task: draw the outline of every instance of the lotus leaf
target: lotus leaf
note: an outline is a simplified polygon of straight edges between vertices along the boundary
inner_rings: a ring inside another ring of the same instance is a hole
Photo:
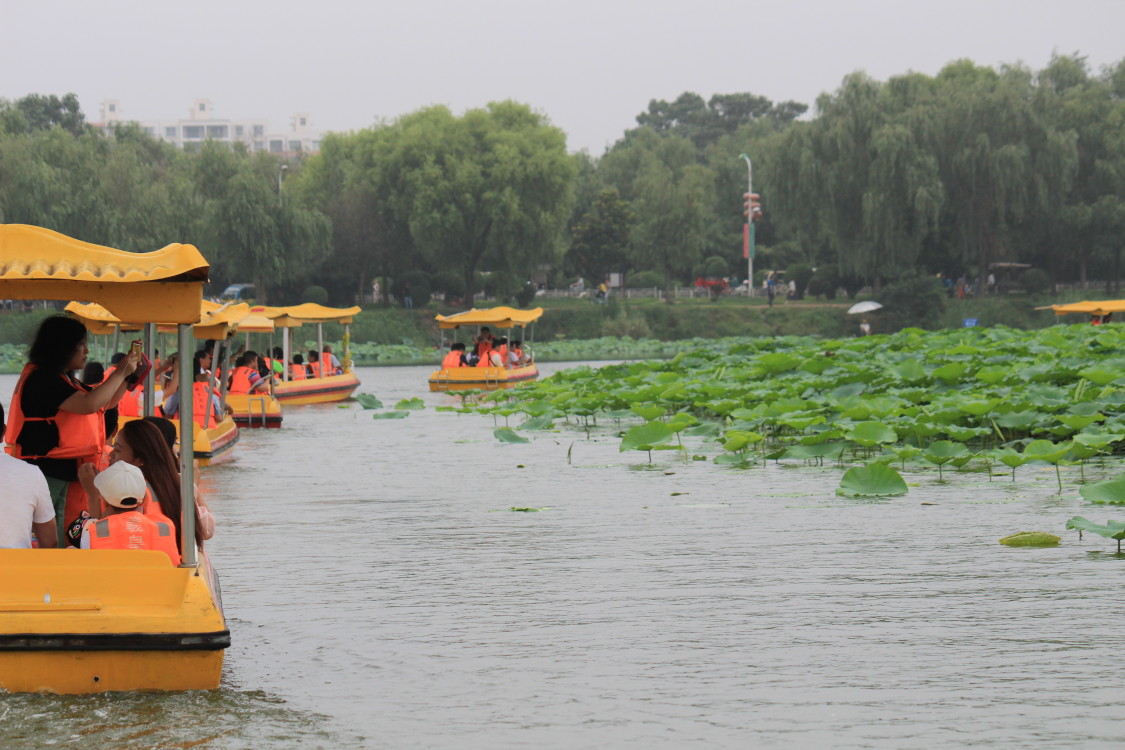
[[[514,444],[529,443],[529,439],[520,435],[510,428],[500,428],[493,431],[494,437],[502,443]]]
[[[1087,531],[1097,534],[1103,537],[1117,540],[1117,552],[1121,553],[1121,542],[1125,537],[1125,523],[1108,519],[1105,525],[1095,523],[1079,516],[1074,516],[1066,522],[1066,528],[1077,530],[1081,533]]]
[[[371,409],[378,409],[383,407],[382,402],[376,397],[373,395],[364,393],[355,395],[356,400],[361,404],[362,408],[366,410]]]
[[[411,412],[404,410],[393,410],[384,412],[373,414],[373,419],[400,419],[408,417]]]
[[[897,432],[881,423],[871,421],[857,423],[845,434],[849,439],[864,447],[872,447],[879,444],[893,443],[898,439]]]
[[[1045,532],[1039,531],[1026,531],[1013,534],[1000,539],[998,543],[1008,546],[1036,547],[1057,546],[1062,537]]]
[[[1078,375],[1100,386],[1104,386],[1115,380],[1122,375],[1120,371],[1100,368],[1101,367],[1090,367],[1079,371]]]
[[[1012,372],[1010,368],[1006,367],[991,366],[982,368],[978,370],[975,376],[978,380],[990,385],[994,385],[1006,379]]]
[[[537,431],[542,430],[548,430],[553,427],[554,417],[547,415],[534,417],[523,422],[519,428],[525,430]]]
[[[895,469],[881,463],[872,463],[865,466],[849,469],[842,478],[835,494],[850,497],[879,496],[898,496],[906,494],[908,490],[906,483]]]
[[[658,405],[634,405],[630,407],[630,411],[648,421],[656,419],[664,414],[665,408]]]
[[[933,376],[938,379],[951,383],[958,381],[964,374],[967,369],[967,364],[954,362],[939,367],[932,372]]]
[[[402,410],[417,410],[424,409],[425,405],[421,398],[402,399],[395,405],[395,409]]]
[[[1096,504],[1109,504],[1118,505],[1125,504],[1125,474],[1112,479],[1095,483],[1088,484],[1080,488],[1080,494],[1087,501]]]
[[[667,424],[655,421],[636,426],[628,430],[623,437],[619,448],[619,452],[630,450],[641,450],[650,451],[656,445],[671,439],[674,435],[674,431]]]
[[[840,386],[832,390],[828,395],[830,401],[839,402],[849,397],[858,395],[866,390],[867,386],[861,382],[852,382]]]

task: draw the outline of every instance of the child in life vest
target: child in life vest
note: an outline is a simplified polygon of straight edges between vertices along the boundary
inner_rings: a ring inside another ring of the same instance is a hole
[[[179,565],[180,557],[176,543],[174,526],[166,520],[153,520],[137,510],[145,495],[146,485],[141,469],[124,461],[118,461],[96,476],[93,481],[102,498],[102,518],[89,520],[85,523],[79,545],[82,549],[156,550],[166,553],[173,565]]]

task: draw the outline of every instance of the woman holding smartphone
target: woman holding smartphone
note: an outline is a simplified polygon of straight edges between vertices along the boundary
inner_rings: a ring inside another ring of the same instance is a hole
[[[52,316],[43,321],[28,352],[28,363],[23,369],[13,395],[5,437],[12,455],[36,466],[43,472],[50,490],[61,540],[67,514],[68,491],[78,507],[70,509],[72,517],[83,509],[85,497],[78,482],[78,466],[83,463],[97,463],[104,455],[105,436],[104,411],[117,405],[126,390],[126,377],[136,370],[141,356],[134,348],[105,382],[95,386],[84,385],[72,375],[85,366],[88,355],[86,327],[77,320],[64,316]]]

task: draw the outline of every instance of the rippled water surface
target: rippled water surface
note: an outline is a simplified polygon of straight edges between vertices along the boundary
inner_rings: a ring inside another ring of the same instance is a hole
[[[905,474],[912,490],[903,498],[865,503],[834,496],[842,469],[772,465],[743,471],[676,459],[671,452],[619,454],[611,431],[530,433],[530,445],[502,445],[492,436],[493,417],[435,412],[456,398],[424,391],[429,368],[361,369],[362,391],[375,394],[389,407],[402,398],[422,395],[428,407],[402,420],[378,420],[355,404],[287,408],[283,430],[244,432],[232,465],[205,469],[209,497],[221,526],[208,551],[220,570],[232,639],[220,691],[176,695],[0,696],[0,746],[285,748],[918,747],[1117,747],[1125,728],[1118,668],[1125,608],[1119,591],[1125,564],[1100,537],[1079,540],[1061,527],[1075,513],[1103,521],[1114,512],[1085,505],[1077,495],[1075,471],[1057,494],[1053,469],[1022,468],[1017,483],[983,474]],[[1041,529],[1064,535],[1058,549],[1008,549],[995,540],[1014,531]],[[0,377],[0,394],[9,397],[15,377]],[[509,512],[511,506],[547,507],[543,512]]]

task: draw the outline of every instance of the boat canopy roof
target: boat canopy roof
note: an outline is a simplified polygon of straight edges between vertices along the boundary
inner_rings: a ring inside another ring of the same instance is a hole
[[[355,306],[348,308],[332,308],[313,303],[304,303],[299,305],[286,307],[254,306],[251,310],[253,314],[265,317],[273,320],[276,327],[299,327],[306,323],[314,323],[337,322],[347,324],[353,322],[354,316],[361,312],[362,308]]]
[[[474,308],[467,311],[447,316],[439,315],[435,316],[441,329],[454,329],[464,326],[491,326],[502,329],[509,329],[515,327],[524,327],[540,318],[543,313],[543,308],[536,308],[529,310],[521,310],[505,306],[500,306],[495,308],[479,310]]]
[[[45,228],[18,224],[0,224],[0,298],[22,299],[87,300],[99,303],[113,315],[124,320],[173,324],[198,322],[201,314],[202,286],[208,276],[209,264],[193,245],[175,243],[153,252],[134,253],[83,242]]]
[[[1052,309],[1058,316],[1074,313],[1093,315],[1104,315],[1110,313],[1116,313],[1125,312],[1125,300],[1105,300],[1101,301],[1084,301],[1060,305],[1052,305],[1035,309]]]
[[[193,327],[193,336],[198,339],[224,339],[231,331],[239,329],[239,324],[250,316],[249,307],[246,303],[229,303],[221,305],[207,300],[201,300],[198,312],[200,320]],[[141,329],[141,323],[122,320],[97,303],[86,304],[71,302],[65,308],[66,312],[78,319],[93,333],[101,334],[112,333],[115,325],[120,325],[122,330],[133,331]],[[163,325],[157,327],[168,332]]]

